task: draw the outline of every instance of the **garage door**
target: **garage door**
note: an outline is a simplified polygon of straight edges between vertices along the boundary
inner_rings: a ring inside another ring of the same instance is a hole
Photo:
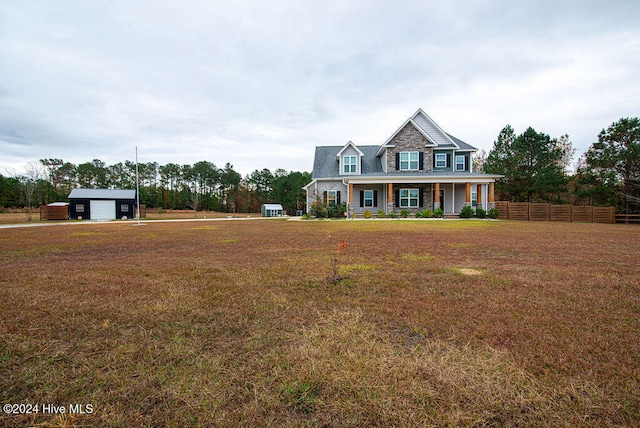
[[[95,220],[114,220],[116,217],[115,204],[115,200],[90,200],[90,219]]]

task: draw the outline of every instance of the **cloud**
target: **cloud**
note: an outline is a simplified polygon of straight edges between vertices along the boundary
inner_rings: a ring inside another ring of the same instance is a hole
[[[314,146],[330,144],[380,144],[420,106],[446,130],[477,147],[489,150],[500,129],[509,122],[518,131],[530,126],[556,137],[567,132],[581,151],[597,138],[598,131],[621,117],[637,116],[640,86],[634,74],[640,67],[640,31],[634,21],[640,11],[637,2],[439,2],[366,2],[312,2],[308,1],[256,2],[104,2],[39,2],[3,3],[0,7],[0,154],[0,168],[15,168],[40,158],[55,157],[79,164],[97,158],[111,164],[133,159],[135,145],[144,161],[181,164],[207,160],[220,166],[230,161],[243,175],[257,169],[311,170]]]

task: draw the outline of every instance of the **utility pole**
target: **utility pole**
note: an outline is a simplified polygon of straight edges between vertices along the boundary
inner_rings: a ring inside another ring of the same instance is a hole
[[[139,188],[139,183],[138,162],[138,155],[137,146],[135,147],[136,161],[136,193],[137,215],[137,224],[140,225],[140,209]]]

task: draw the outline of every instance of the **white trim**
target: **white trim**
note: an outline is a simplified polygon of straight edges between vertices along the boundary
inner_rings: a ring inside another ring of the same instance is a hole
[[[363,199],[362,204],[364,208],[374,208],[374,190],[370,189],[364,189],[363,192]],[[371,196],[369,199],[367,196],[367,192],[370,192]],[[367,205],[367,200],[370,200],[371,204],[372,205]]]
[[[452,144],[453,144],[455,148],[459,149],[460,148],[455,142],[452,138],[450,138],[448,134],[432,119],[420,108],[416,111],[412,117],[412,119],[418,115],[418,114],[422,114],[427,120],[429,122],[440,132],[442,136]]]
[[[327,191],[326,189],[327,195],[327,200],[325,201],[327,204],[328,206],[330,203],[330,199],[334,199],[333,200],[333,205],[337,205],[338,204],[337,199],[337,194],[338,190],[334,189],[328,189]],[[333,192],[333,198],[330,196]]]
[[[348,146],[352,146],[355,149],[359,156],[364,156],[364,153],[360,150],[358,148],[352,141],[350,141],[345,144],[345,145],[336,155],[339,159],[341,156],[345,149],[346,150]]]
[[[398,188],[398,208],[419,208],[420,198],[420,188]],[[406,199],[409,204],[406,206],[402,206],[402,199]],[[403,198],[401,194],[403,190],[407,191],[407,197]],[[412,191],[417,191],[416,196],[414,197],[410,196]],[[414,206],[411,205],[411,200],[416,199],[416,205]]]
[[[407,119],[381,146],[395,147],[389,144],[397,135],[397,134],[409,124],[410,124],[427,139],[428,144],[424,145],[427,147],[436,147],[437,145],[431,142],[429,135],[417,124],[412,119],[417,115],[415,114]]]
[[[451,213],[455,213],[455,184],[457,183],[453,183],[452,188],[452,196],[451,201],[452,199],[452,208]],[[446,214],[446,209],[445,212]]]
[[[418,151],[402,151],[402,152],[398,152],[399,154],[399,167],[398,171],[416,171],[420,170],[420,161],[419,163],[420,156],[420,152]],[[403,153],[407,153],[408,154],[408,158],[405,162],[407,163],[407,168],[405,169],[402,168],[402,155]],[[411,159],[411,154],[416,154],[417,158],[413,161]],[[416,162],[416,168],[411,168],[411,164],[412,162]]]
[[[354,174],[358,174],[359,173],[358,168],[358,156],[356,155],[343,155],[341,158],[341,167],[342,169],[341,174],[348,175]],[[347,166],[351,167],[352,166],[354,167],[355,171],[345,171],[345,170]],[[354,162],[355,163],[351,163],[347,164],[346,162],[347,158],[353,158]]]
[[[476,176],[472,175],[466,176],[439,175],[429,176],[368,176],[370,177],[357,176],[341,177],[344,184],[352,183],[355,184],[378,184],[385,183],[400,184],[423,183],[464,183],[469,182],[479,184],[486,184],[494,182],[499,178],[504,177],[500,175],[491,175],[487,174],[482,176]],[[334,179],[325,181],[336,181]]]

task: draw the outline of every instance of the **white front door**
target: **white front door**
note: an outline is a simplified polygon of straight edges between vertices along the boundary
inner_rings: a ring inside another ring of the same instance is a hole
[[[90,219],[95,220],[114,220],[116,217],[115,200],[90,200]]]

